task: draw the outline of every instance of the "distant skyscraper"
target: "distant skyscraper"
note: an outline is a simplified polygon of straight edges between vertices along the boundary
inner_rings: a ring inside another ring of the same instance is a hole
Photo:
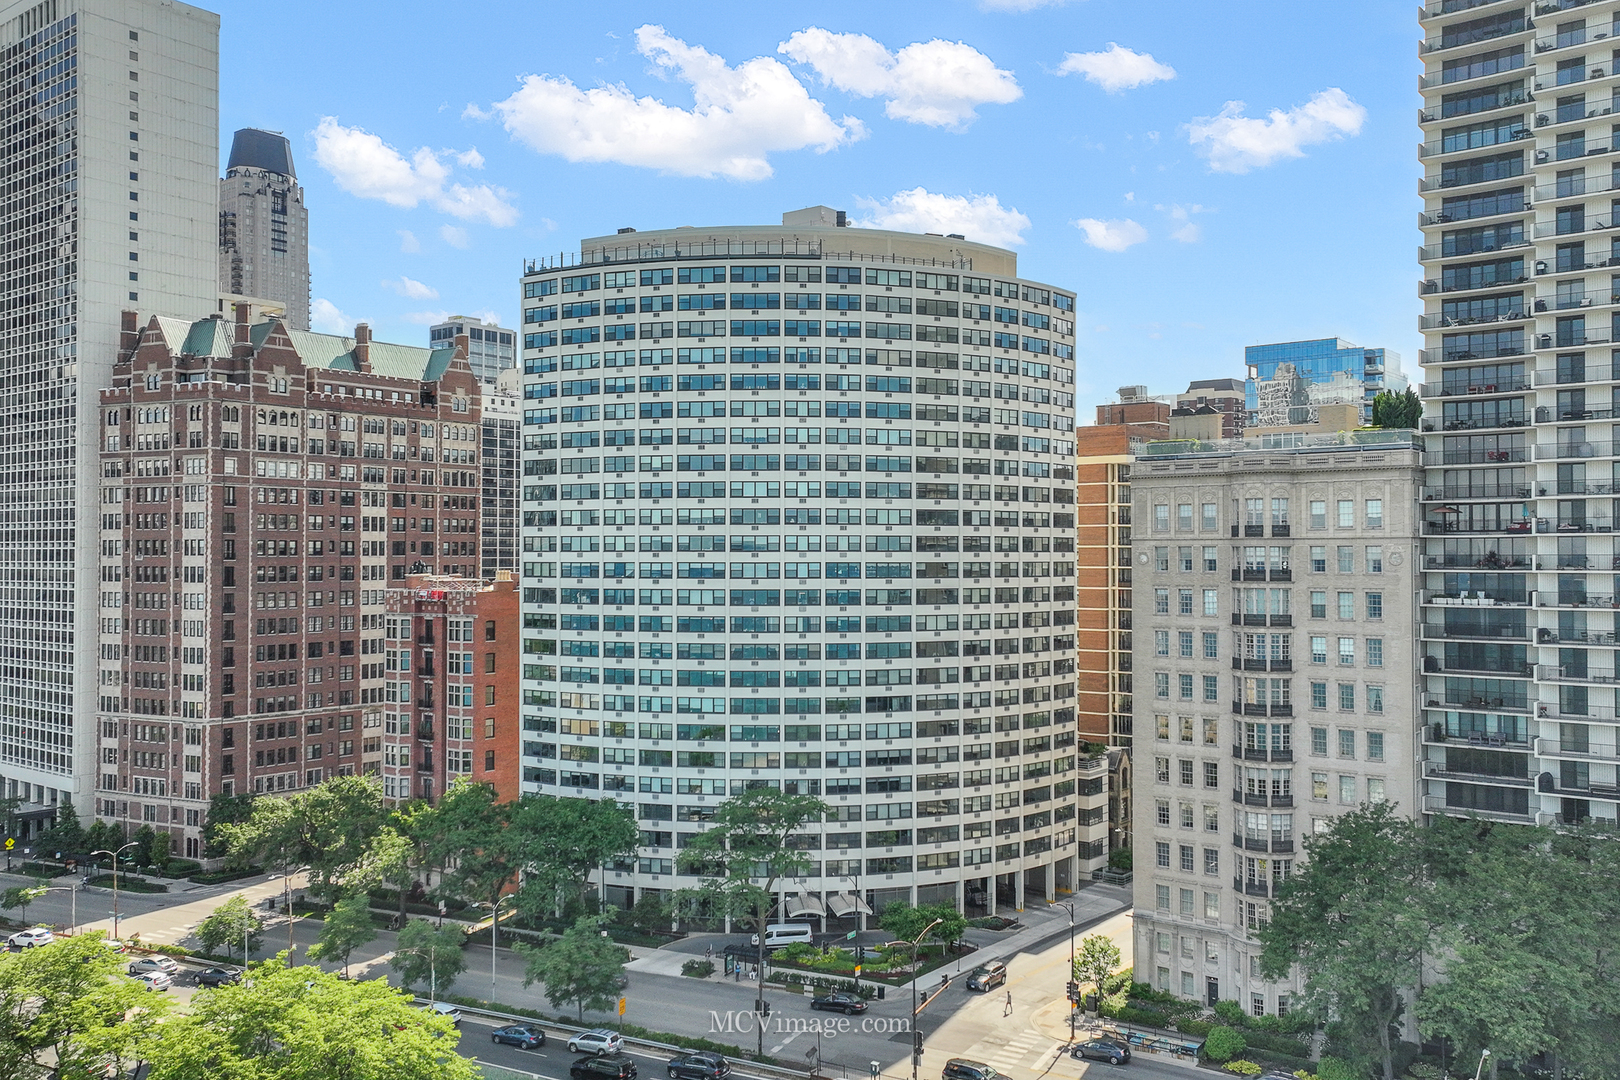
[[[1397,353],[1380,348],[1363,348],[1338,338],[1249,346],[1244,352],[1249,374],[1246,383],[1247,425],[1274,427],[1315,423],[1317,418],[1312,411],[1313,406],[1361,401],[1364,422],[1370,422],[1372,398],[1385,389],[1404,391],[1407,385]]]
[[[219,181],[219,291],[229,295],[265,300],[284,305],[286,322],[292,329],[309,329],[310,283],[308,252],[308,214],[295,171],[289,141],[279,133],[244,127],[235,133],[225,179]]]
[[[0,781],[5,795],[18,797],[30,828],[68,798],[88,812],[97,768],[95,730],[98,625],[121,620],[121,585],[97,586],[100,515],[123,508],[106,505],[97,481],[102,421],[95,394],[109,382],[119,352],[121,309],[133,306],[200,317],[215,307],[212,214],[217,182],[218,15],[172,0],[28,0],[0,4],[0,47],[6,59],[2,81],[11,139],[0,162],[10,179],[0,200],[0,222],[10,239],[0,291],[6,329],[0,336],[0,386],[7,422],[0,430],[0,596]]]
[[[514,332],[477,318],[456,315],[430,328],[430,342],[432,347],[441,347],[463,333],[469,338],[469,363],[476,377],[485,384],[493,384],[501,372],[516,367],[516,345]]]

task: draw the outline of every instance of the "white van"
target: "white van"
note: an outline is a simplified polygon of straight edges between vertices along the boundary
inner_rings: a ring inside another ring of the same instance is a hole
[[[813,944],[813,932],[810,924],[791,923],[768,925],[765,932],[765,944],[767,949],[775,949],[798,943]],[[755,946],[759,945],[759,934],[751,935],[750,944]]]

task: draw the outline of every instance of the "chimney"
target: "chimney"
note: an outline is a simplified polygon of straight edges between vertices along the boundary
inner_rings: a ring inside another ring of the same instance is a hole
[[[371,334],[369,324],[363,322],[356,324],[354,353],[358,370],[369,375],[372,371],[369,353]]]
[[[453,349],[453,353],[450,366],[454,368],[459,360],[461,368],[470,371],[469,358],[469,339],[466,333],[455,335]]]
[[[232,355],[236,358],[245,358],[251,354],[250,328],[251,312],[251,305],[244,302],[233,303],[233,342]]]
[[[140,336],[137,313],[125,309],[121,314],[120,347],[120,355],[127,358],[132,357],[139,344]]]

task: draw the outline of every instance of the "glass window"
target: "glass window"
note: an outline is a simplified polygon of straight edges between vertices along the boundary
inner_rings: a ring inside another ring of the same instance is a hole
[[[1219,730],[1219,721],[1211,718],[1206,718],[1203,722],[1203,743],[1210,746],[1217,745],[1219,740],[1218,732]]]
[[[1383,503],[1381,499],[1369,499],[1365,501],[1366,515],[1366,527],[1370,529],[1381,529],[1384,523],[1383,516]]]
[[[1161,841],[1155,843],[1155,854],[1157,867],[1166,869],[1170,868],[1171,862],[1171,845],[1167,842]]]
[[[1181,531],[1191,531],[1193,526],[1193,506],[1189,503],[1177,504],[1177,528]]]
[[[1340,637],[1337,642],[1338,650],[1338,663],[1342,666],[1353,666],[1355,662],[1355,639],[1351,637]]]
[[[1154,674],[1155,684],[1155,693],[1157,698],[1162,699],[1169,699],[1169,673],[1160,672]]]
[[[1203,852],[1203,867],[1205,875],[1214,876],[1219,875],[1220,853],[1218,848],[1204,847]]]
[[[1178,614],[1191,616],[1193,613],[1193,589],[1178,589]]]
[[[1170,905],[1170,887],[1166,885],[1155,885],[1156,908],[1168,912]],[[1169,934],[1161,934],[1162,943],[1167,951]],[[1167,968],[1160,970],[1167,972]]]
[[[1324,727],[1312,727],[1310,731],[1311,737],[1311,753],[1315,755],[1326,755],[1328,743],[1328,730]]]
[[[1207,761],[1203,763],[1204,785],[1205,789],[1218,789],[1220,785],[1219,780],[1219,762]]]
[[[1328,797],[1328,790],[1329,782],[1327,773],[1321,772],[1311,772],[1311,799],[1318,801],[1326,801]]]
[[[1179,742],[1190,744],[1194,741],[1194,718],[1190,717],[1179,717]]]
[[[1366,661],[1369,667],[1383,667],[1383,647],[1384,643],[1382,638],[1367,638],[1366,643]]]
[[[1178,677],[1178,688],[1180,700],[1189,701],[1193,699],[1194,676],[1190,674],[1180,674]]]
[[[1154,531],[1159,532],[1169,531],[1169,504],[1155,504],[1153,508],[1153,515]]]
[[[1170,783],[1170,759],[1167,757],[1155,757],[1155,773],[1156,781],[1162,783]]]
[[[1356,741],[1356,731],[1341,728],[1338,732],[1338,757],[1349,759],[1354,759],[1356,755],[1355,747]]]
[[[1178,569],[1182,572],[1192,572],[1193,568],[1193,548],[1190,546],[1181,546],[1178,550]]]
[[[1185,802],[1179,803],[1179,823],[1181,828],[1191,830],[1194,825],[1194,810],[1192,805]]]
[[[1217,529],[1217,503],[1202,503],[1201,508],[1201,531],[1211,531]]]
[[[1338,619],[1354,619],[1354,594],[1350,592],[1338,592],[1337,597],[1337,611]]]
[[[1338,500],[1336,505],[1337,515],[1337,527],[1342,528],[1354,528],[1354,500]]]
[[[1203,656],[1207,659],[1219,659],[1218,634],[1213,632],[1204,632],[1202,636]]]
[[[1367,592],[1366,597],[1367,619],[1381,619],[1383,614],[1382,605],[1382,592]]]
[[[1285,527],[1289,525],[1288,510],[1289,502],[1288,498],[1272,498],[1271,503],[1271,524],[1275,527]]]
[[[1192,845],[1181,844],[1178,853],[1179,858],[1178,867],[1183,872],[1192,872],[1194,868],[1195,853]],[[1189,890],[1186,894],[1187,908],[1184,913],[1191,915],[1190,904],[1191,894]]]
[[[1369,777],[1366,782],[1367,786],[1367,798],[1369,803],[1380,803],[1385,801],[1385,782],[1383,778],[1375,777]]]
[[[1169,827],[1171,823],[1170,814],[1170,805],[1168,800],[1156,800],[1155,806],[1156,810],[1156,820],[1158,825],[1162,827]]]
[[[1339,545],[1336,550],[1337,558],[1337,569],[1339,573],[1354,573],[1354,548],[1350,545]]]
[[[1203,592],[1203,616],[1215,616],[1219,614],[1218,605],[1218,590],[1214,589],[1205,589]]]
[[[1169,612],[1169,592],[1167,588],[1154,588],[1154,596],[1155,614],[1160,614],[1167,615]]]
[[[1178,655],[1187,658],[1192,658],[1194,654],[1194,635],[1192,631],[1178,631]]]
[[[1325,709],[1327,705],[1327,682],[1311,682],[1311,704],[1314,709]]]
[[[1205,572],[1214,572],[1218,570],[1218,565],[1217,548],[1214,546],[1205,546],[1202,548],[1203,568]]]
[[[1311,662],[1317,664],[1325,664],[1327,659],[1327,636],[1310,636]]]
[[[1381,545],[1375,545],[1366,547],[1366,568],[1368,573],[1383,573],[1383,554]]]
[[[1355,685],[1351,683],[1338,683],[1338,702],[1340,711],[1353,711],[1355,707]]]
[[[1384,710],[1384,691],[1382,686],[1368,686],[1366,690],[1367,712],[1381,714]]]
[[[1170,639],[1168,630],[1154,630],[1155,648],[1155,653],[1159,656],[1169,656],[1169,641]]]
[[[1193,889],[1179,889],[1180,915],[1190,918],[1194,916],[1195,893]],[[1189,865],[1183,868],[1189,871],[1193,868]],[[1190,848],[1186,850],[1190,853]]]
[[[1338,800],[1341,804],[1352,805],[1356,804],[1356,777],[1348,775],[1340,775],[1338,779],[1339,783],[1339,793]]]
[[[1215,702],[1219,700],[1219,676],[1205,675],[1203,679],[1203,701],[1208,702]]]
[[[1180,781],[1182,786],[1193,787],[1195,773],[1193,760],[1185,759],[1179,760],[1179,767]]]
[[[1218,807],[1206,806],[1204,810],[1205,831],[1212,833],[1220,833],[1219,811]]]
[[[1169,548],[1166,546],[1158,546],[1154,547],[1155,563],[1157,571],[1166,572],[1169,570]]]
[[[1326,571],[1326,546],[1310,546],[1310,552],[1311,572],[1316,573],[1322,573]]]
[[[1313,529],[1326,528],[1326,500],[1310,500],[1309,505],[1309,527]]]
[[[1170,718],[1166,715],[1160,715],[1156,717],[1157,738],[1166,741],[1170,738]]]
[[[1368,761],[1384,761],[1384,735],[1380,732],[1368,732],[1366,738],[1366,752]]]
[[[1309,593],[1310,603],[1310,618],[1326,618],[1326,592],[1313,590]]]
[[[1204,917],[1208,920],[1217,920],[1220,916],[1220,894],[1216,892],[1204,891]]]

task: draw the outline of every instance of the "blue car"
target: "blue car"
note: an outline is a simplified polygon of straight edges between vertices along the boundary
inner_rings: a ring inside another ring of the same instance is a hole
[[[513,1045],[523,1049],[533,1049],[545,1045],[545,1034],[540,1028],[530,1025],[518,1024],[495,1029],[492,1033],[492,1043]]]

